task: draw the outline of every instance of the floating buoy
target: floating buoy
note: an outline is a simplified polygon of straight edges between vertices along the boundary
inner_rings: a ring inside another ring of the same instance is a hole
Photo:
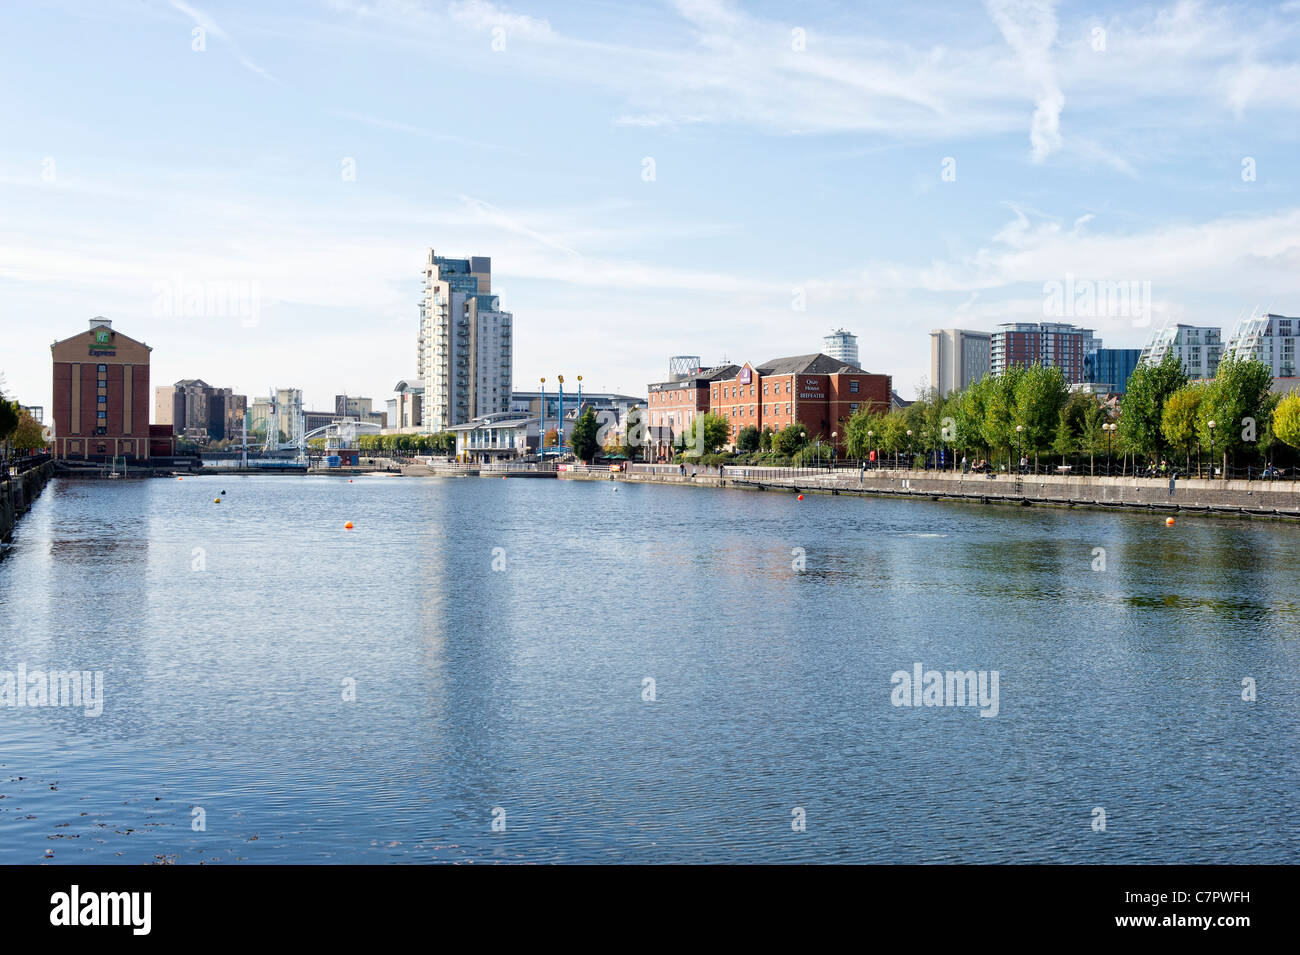
[[[227,492],[223,489],[220,493],[224,496]]]
[[[805,497],[801,494],[797,495],[797,500],[802,501]]]
[[[1173,526],[1175,523],[1175,519],[1172,517],[1168,517],[1165,522],[1167,526]]]
[[[353,483],[353,479],[349,479],[349,483]]]
[[[183,477],[178,476],[178,481],[183,481]]]
[[[353,529],[353,524],[350,520],[344,524],[344,529],[350,530]]]
[[[219,498],[214,498],[214,503],[218,504],[221,503],[221,499],[218,497]]]

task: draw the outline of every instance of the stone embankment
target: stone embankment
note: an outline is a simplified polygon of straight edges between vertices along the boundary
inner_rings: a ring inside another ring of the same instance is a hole
[[[1071,475],[966,474],[935,471],[828,469],[796,469],[729,466],[722,469],[688,469],[685,476],[672,468],[635,466],[627,473],[613,473],[614,479],[622,481],[791,492],[900,497],[931,500],[960,500],[974,503],[1200,513],[1236,517],[1300,520],[1300,482],[1150,478]],[[594,469],[560,472],[561,479],[610,480],[610,472]]]
[[[0,541],[9,542],[17,519],[28,510],[54,472],[54,463],[49,461],[28,469],[15,476],[5,476],[0,479]]]

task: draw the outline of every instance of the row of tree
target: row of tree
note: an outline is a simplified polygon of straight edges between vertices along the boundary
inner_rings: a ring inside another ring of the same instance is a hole
[[[1242,457],[1270,460],[1278,441],[1292,448],[1300,448],[1300,396],[1271,394],[1272,372],[1258,360],[1229,357],[1220,363],[1216,377],[1208,381],[1190,381],[1178,357],[1169,354],[1160,364],[1138,366],[1118,407],[1089,394],[1070,391],[1060,369],[1046,366],[1014,367],[996,378],[990,375],[943,399],[931,392],[907,408],[886,413],[862,411],[845,423],[848,455],[865,458],[870,452],[929,454],[942,448],[995,460],[1017,453],[1035,458],[1047,453],[1073,459],[1112,453],[1157,461],[1176,456],[1188,462],[1200,448],[1235,460]]]
[[[406,453],[450,456],[455,453],[455,434],[450,431],[432,434],[367,434],[358,436],[358,446],[361,451],[377,454],[382,453]]]

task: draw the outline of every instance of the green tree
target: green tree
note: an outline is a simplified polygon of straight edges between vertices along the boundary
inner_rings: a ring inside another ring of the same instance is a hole
[[[761,436],[758,428],[752,425],[748,425],[740,429],[737,435],[736,441],[737,449],[742,452],[753,452],[759,450],[761,440]]]
[[[787,457],[792,457],[800,451],[807,442],[807,430],[805,426],[797,422],[789,425],[773,435],[772,441],[773,449],[780,455]]]
[[[1190,457],[1199,440],[1198,424],[1200,411],[1207,389],[1204,384],[1190,383],[1172,394],[1166,400],[1162,416],[1161,433],[1170,447],[1185,454],[1185,468],[1190,472]]]
[[[1216,376],[1208,385],[1198,412],[1198,431],[1205,445],[1209,447],[1209,421],[1215,421],[1213,435],[1216,452],[1222,452],[1226,464],[1227,456],[1244,452],[1258,453],[1261,426],[1272,404],[1269,393],[1272,383],[1271,370],[1257,359],[1228,356],[1220,362]]]
[[[862,459],[869,457],[870,453],[878,447],[877,441],[882,432],[884,415],[864,408],[850,417],[845,428],[845,441],[846,453],[851,457]]]
[[[1300,393],[1292,391],[1280,398],[1271,416],[1272,431],[1276,438],[1292,448],[1300,449]]]
[[[1184,387],[1189,382],[1181,361],[1172,351],[1157,365],[1140,364],[1129,378],[1126,395],[1122,398],[1118,432],[1125,448],[1142,455],[1161,456],[1166,443],[1162,430],[1164,406],[1169,397]]]
[[[707,412],[693,418],[685,427],[674,443],[689,457],[716,454],[730,439],[730,422],[728,418],[712,412]]]
[[[1022,453],[1034,455],[1036,468],[1038,454],[1052,446],[1069,393],[1063,373],[1059,367],[1036,364],[1028,367],[1017,379],[1012,390],[1014,425],[1022,429],[1016,432]]]
[[[19,424],[19,409],[17,403],[8,401],[0,393],[0,442],[8,442]]]
[[[593,407],[588,407],[573,427],[569,442],[570,447],[578,459],[590,463],[598,448],[597,435],[599,427]]]

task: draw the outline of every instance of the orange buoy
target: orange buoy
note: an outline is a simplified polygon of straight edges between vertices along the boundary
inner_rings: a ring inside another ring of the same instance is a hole
[[[805,497],[801,494],[797,495],[797,500],[802,501]]]
[[[344,528],[348,530],[353,529],[353,522],[349,521],[345,523]]]
[[[183,481],[183,477],[179,476],[178,477],[178,481]]]
[[[349,483],[353,483],[353,480],[351,479],[349,479]]]
[[[1165,522],[1167,526],[1173,526],[1175,523],[1175,519],[1172,517],[1168,517]]]

